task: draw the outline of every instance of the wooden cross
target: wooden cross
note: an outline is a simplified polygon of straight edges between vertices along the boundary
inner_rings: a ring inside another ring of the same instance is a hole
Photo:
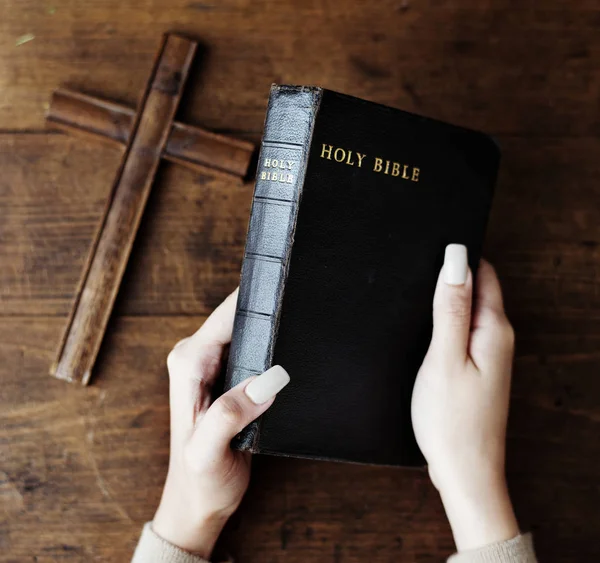
[[[251,143],[233,139],[173,121],[198,43],[179,36],[169,34],[164,36],[143,96],[137,111],[109,102],[68,90],[59,90],[54,93],[47,117],[48,124],[76,133],[103,139],[125,147],[107,204],[82,274],[74,304],[54,362],[49,374],[64,380],[88,383],[114,303],[159,163],[162,158],[199,170],[242,177],[246,175],[254,147]]]

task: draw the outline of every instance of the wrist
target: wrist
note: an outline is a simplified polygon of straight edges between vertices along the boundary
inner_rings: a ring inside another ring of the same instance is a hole
[[[488,475],[484,474],[473,475],[468,486],[451,488],[446,486],[440,489],[440,494],[453,534],[458,551],[466,551],[480,548],[486,545],[508,540],[515,537],[520,533],[508,491],[506,481],[503,475],[492,473]]]
[[[160,537],[183,550],[205,559],[209,559],[219,536],[228,519],[222,514],[209,514],[193,517],[186,515],[170,513],[161,505],[156,512],[152,525],[153,531]]]

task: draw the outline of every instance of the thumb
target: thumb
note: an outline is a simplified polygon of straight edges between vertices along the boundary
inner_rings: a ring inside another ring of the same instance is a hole
[[[468,265],[467,248],[463,245],[451,244],[446,246],[444,264],[439,276],[433,303],[433,331],[431,347],[437,350],[443,360],[454,362],[466,360],[470,333],[472,298],[472,276]]]
[[[192,458],[196,455],[203,456],[207,454],[211,457],[219,457],[229,452],[231,440],[249,424],[268,409],[271,405],[277,393],[283,389],[291,380],[288,374],[281,366],[275,365],[258,377],[248,378],[222,395],[210,406],[194,431],[189,444],[189,451]]]

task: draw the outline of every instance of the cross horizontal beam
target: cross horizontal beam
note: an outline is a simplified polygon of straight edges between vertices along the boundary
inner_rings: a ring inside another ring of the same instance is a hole
[[[134,124],[136,113],[133,109],[113,102],[68,89],[58,89],[53,94],[46,118],[48,125],[76,134],[84,135],[125,147],[128,143]],[[254,148],[252,143],[207,131],[201,128],[174,122],[171,127],[165,147],[161,156],[165,159],[201,172],[212,171],[221,172],[240,177],[246,176]]]

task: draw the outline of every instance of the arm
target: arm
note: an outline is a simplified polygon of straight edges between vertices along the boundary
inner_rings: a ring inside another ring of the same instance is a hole
[[[514,334],[504,312],[500,285],[493,269],[486,261],[481,263],[473,296],[473,279],[467,263],[466,247],[451,244],[447,249],[445,263],[439,278],[433,305],[434,327],[431,345],[417,378],[412,398],[412,417],[417,441],[427,460],[430,476],[440,495],[451,526],[458,552],[451,560],[455,562],[472,561],[529,563],[535,561],[530,537],[521,536],[509,496],[505,476],[505,447],[512,361],[514,348]]]
[[[224,349],[231,339],[237,295],[235,291],[212,314],[195,334],[179,342],[168,356],[167,363],[170,379],[171,440],[169,469],[160,504],[152,523],[146,524],[132,563],[200,563],[209,558],[219,535],[227,520],[239,505],[249,483],[251,455],[247,453],[232,450],[229,443],[241,430],[270,407],[276,395],[289,381],[289,376],[281,366],[275,366],[260,376],[249,378],[224,394],[211,404],[211,388],[219,373]]]

